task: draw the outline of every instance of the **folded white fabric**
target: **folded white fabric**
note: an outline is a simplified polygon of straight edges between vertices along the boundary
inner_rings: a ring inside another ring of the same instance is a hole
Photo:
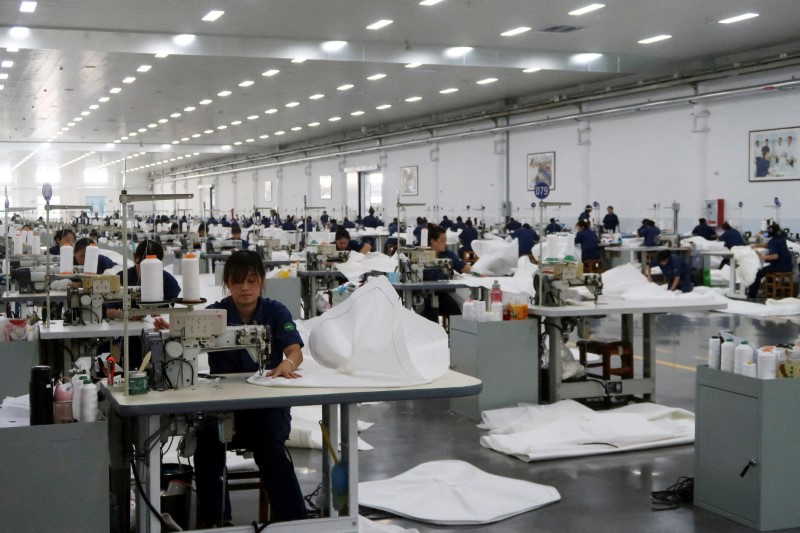
[[[384,480],[359,483],[359,505],[382,510],[424,522],[447,525],[468,525],[487,524],[529,511],[560,500],[561,496],[555,488],[526,481],[493,475],[476,468],[468,463],[456,460],[445,460],[423,463],[397,476]]]
[[[472,247],[479,259],[472,267],[472,272],[488,275],[501,276],[509,275],[517,265],[519,255],[518,250],[518,244],[513,241],[509,243],[502,240],[476,240],[472,242]]]
[[[416,528],[405,529],[399,526],[388,524],[383,524],[370,520],[362,516],[358,516],[358,533],[420,533]]]
[[[731,250],[733,253],[737,263],[736,273],[739,281],[745,285],[751,285],[755,280],[757,272],[762,266],[758,255],[756,251],[748,246],[734,246]]]

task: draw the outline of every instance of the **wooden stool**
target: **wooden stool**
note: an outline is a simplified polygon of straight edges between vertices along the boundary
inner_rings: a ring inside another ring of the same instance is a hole
[[[591,259],[583,261],[584,273],[600,273],[604,272],[604,266],[603,259]]]
[[[621,341],[597,339],[591,339],[587,340],[579,340],[577,343],[579,350],[579,358],[580,364],[587,368],[594,367],[602,367],[602,379],[609,380],[612,375],[620,376],[623,379],[632,379],[634,375],[633,350],[631,344]],[[601,356],[602,360],[600,363],[587,364],[586,357],[587,352],[595,353]],[[617,368],[611,368],[611,357],[614,355],[620,355],[621,366]]]
[[[764,292],[764,297],[768,299],[771,298],[776,299],[796,296],[793,280],[793,272],[772,272],[765,275],[763,284]]]
[[[477,261],[478,257],[475,253],[474,251],[464,251],[463,254],[463,259],[466,263],[471,265],[475,263]]]

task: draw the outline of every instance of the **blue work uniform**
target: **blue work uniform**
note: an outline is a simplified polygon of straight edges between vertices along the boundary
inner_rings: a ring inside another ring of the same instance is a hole
[[[692,235],[700,236],[708,240],[716,240],[716,230],[708,224],[699,224],[692,230]]]
[[[228,444],[228,448],[245,448],[252,451],[278,520],[293,520],[305,518],[305,510],[303,496],[291,462],[286,454],[284,443],[290,434],[291,416],[289,407],[256,409],[234,412],[235,432],[233,442]],[[231,518],[230,500],[226,492],[224,510],[222,504],[222,476],[225,465],[225,445],[219,441],[216,419],[208,416],[206,424],[201,424],[197,431],[197,446],[195,456],[195,467],[198,507],[204,523],[208,526]],[[267,367],[273,369],[282,361],[284,350],[292,344],[304,345],[287,308],[279,302],[269,299],[259,298],[251,323],[269,326],[272,344]],[[246,351],[241,349],[209,353],[209,363],[212,374],[254,372],[259,368]],[[208,309],[225,309],[227,313],[227,325],[243,325],[231,296],[211,305]]]
[[[585,211],[579,214],[578,220],[584,220],[588,222],[590,221],[591,211]]]
[[[725,231],[720,235],[719,240],[723,242],[726,248],[730,249],[735,246],[744,246],[745,242],[743,236],[738,230],[732,228]]]
[[[106,270],[117,266],[117,264],[106,256],[99,254],[98,257],[98,265],[96,274],[103,274]]]
[[[676,278],[681,278],[677,289],[685,293],[693,291],[693,284],[691,280],[691,267],[679,256],[673,253],[665,265],[660,264],[657,260],[650,262],[650,268],[657,266],[661,269],[669,289]]]
[[[449,229],[453,227],[454,223],[449,219],[446,217],[444,217],[440,224],[441,227],[445,229]]]
[[[603,220],[603,228],[608,231],[612,232],[616,231],[620,224],[618,216],[614,213],[606,214]]]
[[[506,230],[510,232],[516,231],[522,227],[521,223],[515,220],[508,222],[505,227]]]
[[[446,316],[461,315],[461,309],[457,302],[447,292],[438,292],[438,308],[433,307],[433,295],[426,296],[423,309],[421,315],[432,321],[438,322],[438,315]],[[467,264],[452,251],[448,249],[437,254],[437,258],[443,258],[450,259],[454,270],[461,273]],[[423,271],[423,281],[441,281],[447,279],[443,271],[437,268],[428,268]]]
[[[350,220],[347,220],[343,222],[343,226],[348,229],[351,229],[356,227],[354,222]]]
[[[343,250],[340,251],[354,251],[359,252],[363,248],[365,243],[361,241],[357,241],[352,239],[348,241],[348,243],[347,247]]]
[[[659,246],[659,236],[661,231],[658,227],[652,226],[643,226],[636,232],[639,236],[644,238],[644,246]]]
[[[459,235],[459,239],[462,245],[461,250],[462,254],[465,251],[473,251],[472,246],[472,242],[478,238],[478,230],[474,227],[467,226]]]
[[[388,231],[390,235],[397,232],[398,230],[398,224],[394,222],[391,222],[388,227]]]
[[[545,230],[545,234],[550,234],[557,233],[562,230],[562,226],[556,223],[551,223],[546,226]]]
[[[287,220],[287,221],[282,224],[282,229],[287,231],[296,230],[296,225],[292,222]]]
[[[51,247],[50,246],[49,251],[50,255],[60,255],[60,247],[59,245],[55,245]]]
[[[320,221],[321,225],[326,226],[329,220],[329,215],[325,214],[324,214],[320,216]]]
[[[376,228],[382,224],[379,219],[373,215],[368,215],[363,218],[361,223],[365,227]]]
[[[578,231],[573,242],[581,246],[581,254],[582,260],[600,259],[602,256],[602,252],[599,246],[599,240],[596,234],[593,230],[588,228]]]
[[[539,241],[539,235],[531,228],[527,228],[523,226],[523,227],[513,232],[511,236],[513,239],[517,239],[518,243],[519,256],[522,256],[531,254],[532,248],[535,243]]]
[[[461,222],[458,222],[454,223],[453,228],[457,230],[461,230],[462,231],[467,228],[466,223],[465,224],[462,220]]]

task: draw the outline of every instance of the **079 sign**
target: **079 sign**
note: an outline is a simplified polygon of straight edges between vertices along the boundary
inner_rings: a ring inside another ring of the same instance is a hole
[[[550,191],[550,187],[547,183],[542,181],[537,183],[534,188],[534,193],[537,198],[541,200],[546,199],[549,195]]]

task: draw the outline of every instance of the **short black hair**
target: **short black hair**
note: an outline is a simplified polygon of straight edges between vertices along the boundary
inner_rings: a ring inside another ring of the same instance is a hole
[[[466,224],[467,227],[471,227],[473,226],[473,222],[472,222],[471,218],[468,218],[465,224]],[[512,219],[513,221],[513,218]]]
[[[779,236],[783,234],[783,231],[779,224],[775,223],[774,223],[770,226],[769,231],[769,235],[770,237],[774,237]]]
[[[335,235],[335,239],[333,240],[338,240],[344,238],[350,239],[350,235],[347,229],[343,227],[338,227],[336,232]]]
[[[83,250],[90,244],[92,244],[92,240],[87,237],[79,239],[75,242],[74,246],[73,253],[76,254]]]
[[[722,229],[727,231],[728,230],[732,229],[731,228],[730,224],[727,221],[722,224]]]
[[[440,226],[435,224],[428,224],[428,234],[429,242],[426,244],[428,245],[435,240],[437,240],[442,234],[446,232],[446,230]]]
[[[585,229],[589,227],[589,223],[586,221],[582,219],[577,222],[577,226],[581,228],[581,229]]]
[[[171,230],[179,229],[179,227],[178,223],[172,223],[170,229]]]
[[[660,250],[657,254],[657,260],[659,263],[663,261],[666,261],[670,259],[671,253],[669,250]]]
[[[147,239],[139,243],[134,253],[134,262],[139,263],[149,255],[155,255],[159,260],[163,260],[164,252],[162,245],[154,240]]]
[[[233,283],[240,283],[246,279],[249,275],[254,274],[258,275],[260,279],[264,279],[266,275],[265,268],[261,257],[256,251],[240,250],[231,254],[225,263],[223,274],[223,283],[227,288]]]
[[[241,229],[238,225],[235,225],[231,227],[231,234],[237,233],[241,234],[242,230]]]
[[[203,222],[201,222],[198,227],[197,232],[199,233],[200,231],[207,232],[206,224]]]
[[[699,220],[699,224],[706,224],[707,222],[708,221],[704,218],[700,218]]]

